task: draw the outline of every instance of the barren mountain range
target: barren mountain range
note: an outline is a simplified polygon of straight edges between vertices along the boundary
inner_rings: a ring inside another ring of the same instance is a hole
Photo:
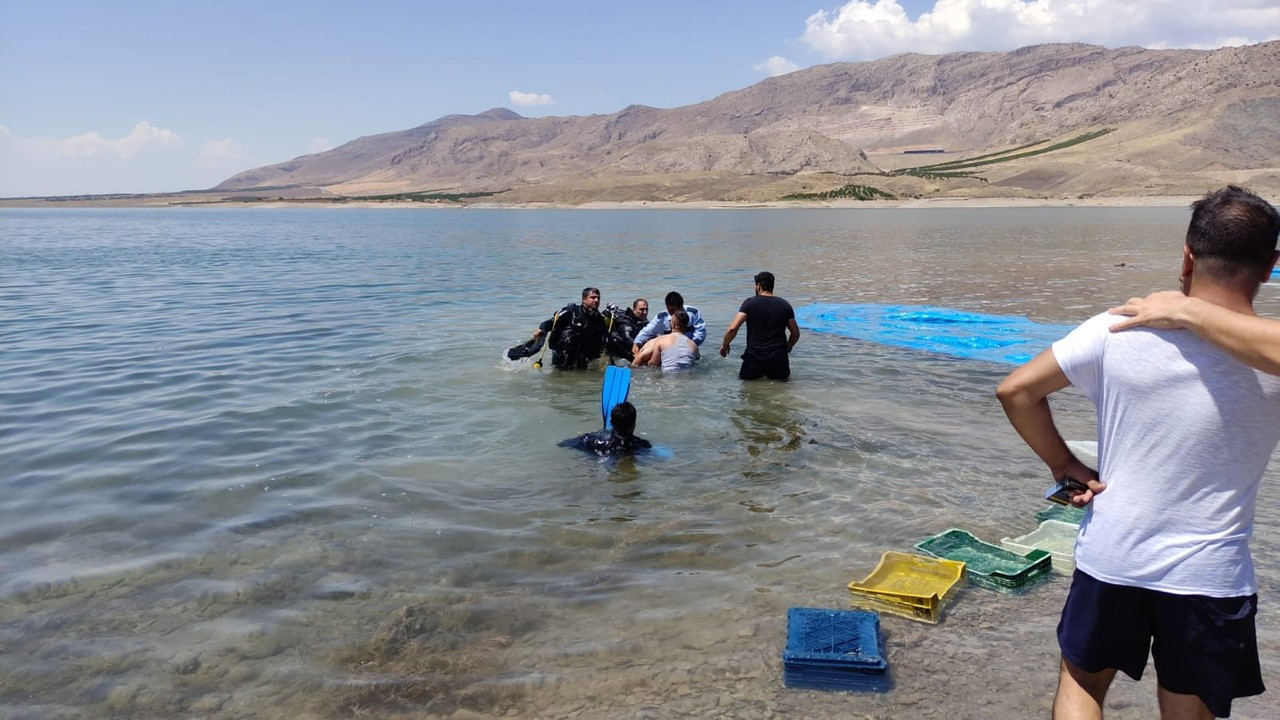
[[[650,200],[763,201],[859,186],[897,197],[1010,197],[1059,198],[1196,194],[1230,181],[1267,193],[1280,193],[1280,43],[1276,42],[1211,51],[1108,48],[1081,44],[1038,45],[1004,53],[903,54],[871,62],[827,64],[775,77],[694,105],[665,109],[633,105],[611,115],[527,118],[502,108],[472,116],[450,115],[411,129],[359,138],[328,151],[242,172],[212,189],[232,197],[257,194],[266,197],[414,195],[417,199],[476,199],[512,203]]]

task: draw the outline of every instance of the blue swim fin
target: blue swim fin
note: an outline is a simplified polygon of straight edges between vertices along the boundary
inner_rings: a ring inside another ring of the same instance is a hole
[[[631,368],[611,365],[606,368],[603,385],[601,400],[601,406],[604,428],[609,429],[611,425],[610,415],[613,408],[627,399],[631,380]]]

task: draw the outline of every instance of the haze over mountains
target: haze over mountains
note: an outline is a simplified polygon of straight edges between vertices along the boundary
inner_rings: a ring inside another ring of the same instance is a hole
[[[643,200],[772,200],[795,192],[817,192],[854,184],[875,187],[900,197],[1071,197],[1196,194],[1230,181],[1267,193],[1280,193],[1280,45],[1279,41],[1217,51],[1118,49],[1079,44],[1040,45],[1003,53],[903,54],[871,62],[827,64],[775,77],[694,105],[663,109],[634,105],[607,116],[525,118],[503,108],[472,116],[450,115],[411,129],[359,138],[328,151],[242,172],[218,185],[214,191],[276,197],[502,192],[491,199],[503,202],[569,202]],[[950,177],[940,173],[892,174],[883,172],[1004,151],[1033,144],[1050,151],[1019,158],[1017,153],[969,170],[973,177]],[[1053,144],[1101,129],[1112,131],[1060,149]],[[943,150],[944,154],[904,154],[909,150]]]

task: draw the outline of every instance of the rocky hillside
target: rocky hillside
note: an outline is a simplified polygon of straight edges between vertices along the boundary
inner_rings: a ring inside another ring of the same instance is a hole
[[[1226,181],[1245,183],[1264,191],[1280,191],[1280,41],[1218,51],[1114,49],[1078,44],[1039,45],[1005,53],[904,54],[871,62],[829,64],[776,77],[695,105],[670,109],[632,106],[612,115],[529,119],[500,108],[475,116],[451,115],[409,130],[359,138],[333,150],[239,173],[214,189],[221,192],[313,189],[318,194],[463,193],[504,191],[501,197],[512,202],[650,199],[767,200],[793,192],[826,190],[853,183],[882,188],[897,195],[1065,197],[1095,195],[1191,194]],[[982,155],[1034,144],[1053,150],[1022,157],[1015,153],[957,176],[923,173],[896,175],[885,171]],[[1052,143],[1103,128],[1113,132],[1060,149]],[[946,151],[935,155],[903,154],[922,149]]]

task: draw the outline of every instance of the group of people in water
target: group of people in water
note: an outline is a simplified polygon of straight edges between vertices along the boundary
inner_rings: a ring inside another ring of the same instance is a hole
[[[561,369],[584,369],[604,355],[612,362],[627,362],[633,367],[658,367],[667,372],[691,369],[698,362],[707,333],[705,321],[696,307],[685,304],[683,296],[677,291],[668,292],[664,299],[665,309],[650,320],[648,300],[639,297],[625,310],[611,304],[600,310],[601,295],[598,288],[588,287],[582,290],[581,302],[568,304],[539,325],[529,341],[508,351],[508,357],[514,360],[551,350],[553,367]],[[747,339],[739,375],[744,380],[765,378],[785,380],[790,376],[789,353],[800,337],[792,305],[774,294],[775,277],[769,271],[754,275],[755,294],[744,301],[730,322],[719,351],[721,357],[727,357],[739,329],[746,324]]]
[[[664,298],[665,309],[650,320],[648,300],[637,298],[624,310],[611,304],[600,310],[601,294],[598,288],[586,287],[579,303],[570,303],[539,325],[528,342],[508,350],[508,358],[514,360],[544,354],[548,346],[552,353],[552,366],[563,370],[584,369],[603,356],[611,363],[624,362],[633,367],[660,367],[665,372],[688,370],[698,362],[707,334],[706,324],[697,308],[686,304],[682,295],[673,289]],[[765,378],[785,380],[790,376],[789,353],[800,337],[792,305],[774,294],[775,277],[765,270],[754,275],[754,294],[743,302],[730,322],[719,349],[719,355],[727,358],[740,327],[747,326],[747,338],[738,377],[745,380]],[[603,456],[627,454],[652,447],[649,442],[635,435],[636,411],[632,403],[623,402],[613,407],[608,428],[566,440],[560,444]]]

